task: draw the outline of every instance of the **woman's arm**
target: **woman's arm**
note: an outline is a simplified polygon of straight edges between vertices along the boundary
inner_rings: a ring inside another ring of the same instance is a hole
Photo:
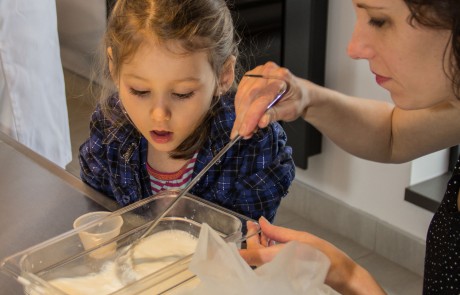
[[[240,250],[241,255],[251,266],[259,266],[272,260],[284,245],[282,244],[295,240],[310,245],[323,252],[330,259],[331,265],[325,283],[341,294],[360,295],[372,294],[377,295],[386,294],[371,275],[363,268],[355,262],[343,252],[328,242],[306,232],[302,232],[272,225],[262,217],[259,221],[262,232],[261,236],[255,235],[247,240],[247,249]],[[254,223],[248,222],[248,235],[256,233],[258,228]]]
[[[433,107],[417,110],[403,110],[385,102],[348,96],[294,76],[287,69],[279,67],[273,63],[267,63],[254,69],[251,73],[278,77],[288,82],[290,86],[288,94],[264,116],[265,107],[274,97],[259,97],[261,83],[256,79],[247,77],[243,78],[238,89],[235,102],[237,117],[233,131],[233,135],[237,132],[244,136],[250,136],[255,127],[265,127],[269,121],[279,120],[290,121],[301,117],[310,123],[344,150],[354,155],[365,159],[382,162],[397,163],[408,161],[429,153],[458,144],[460,140],[460,129],[451,127],[460,125],[460,102],[455,99]]]
[[[460,104],[458,100],[449,101],[427,108],[415,110],[404,110],[387,103],[379,101],[348,96],[314,84],[305,80],[300,80],[309,91],[310,99],[310,105],[305,108],[302,117],[317,128],[344,150],[359,157],[375,161],[397,163],[406,162],[441,149],[450,147],[460,142],[460,129],[453,126],[460,126]]]

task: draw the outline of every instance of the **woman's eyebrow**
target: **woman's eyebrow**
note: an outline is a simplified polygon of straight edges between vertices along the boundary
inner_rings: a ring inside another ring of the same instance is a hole
[[[355,5],[359,8],[370,10],[380,10],[385,8],[383,7],[375,6],[371,6],[367,4],[363,3],[358,3]]]

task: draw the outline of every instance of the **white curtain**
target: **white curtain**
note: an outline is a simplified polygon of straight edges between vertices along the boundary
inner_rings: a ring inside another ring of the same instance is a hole
[[[61,63],[57,25],[56,6],[55,0],[0,0],[0,131],[4,132],[43,156],[63,167],[70,162],[72,157],[63,72]]]

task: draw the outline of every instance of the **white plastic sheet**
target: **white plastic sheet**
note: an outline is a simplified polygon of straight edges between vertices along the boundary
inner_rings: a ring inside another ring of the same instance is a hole
[[[217,294],[222,295],[239,294],[264,294],[293,294],[326,295],[339,294],[323,283],[330,265],[330,261],[323,253],[308,245],[297,242],[289,242],[272,261],[254,270],[243,260],[239,254],[237,246],[233,243],[227,243],[209,226],[203,224],[197,248],[190,265],[190,270],[198,276],[201,281],[191,294]]]

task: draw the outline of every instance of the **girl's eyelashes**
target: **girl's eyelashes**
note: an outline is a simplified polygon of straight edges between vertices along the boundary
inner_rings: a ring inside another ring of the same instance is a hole
[[[196,93],[193,91],[186,93],[181,93],[173,92],[172,95],[173,96],[179,99],[187,99],[193,96]],[[133,88],[129,88],[129,91],[132,95],[140,97],[144,97],[150,94],[150,91],[145,91],[137,90]]]
[[[149,92],[150,91],[143,91],[137,90],[133,88],[130,88],[129,90],[131,94],[137,96],[142,97],[146,96]]]
[[[386,22],[386,20],[382,19],[374,18],[370,18],[370,21],[369,19],[368,24],[374,27],[381,28]]]
[[[184,93],[173,93],[173,97],[174,96],[180,99],[186,99],[192,97],[195,93],[193,90],[192,92]]]

